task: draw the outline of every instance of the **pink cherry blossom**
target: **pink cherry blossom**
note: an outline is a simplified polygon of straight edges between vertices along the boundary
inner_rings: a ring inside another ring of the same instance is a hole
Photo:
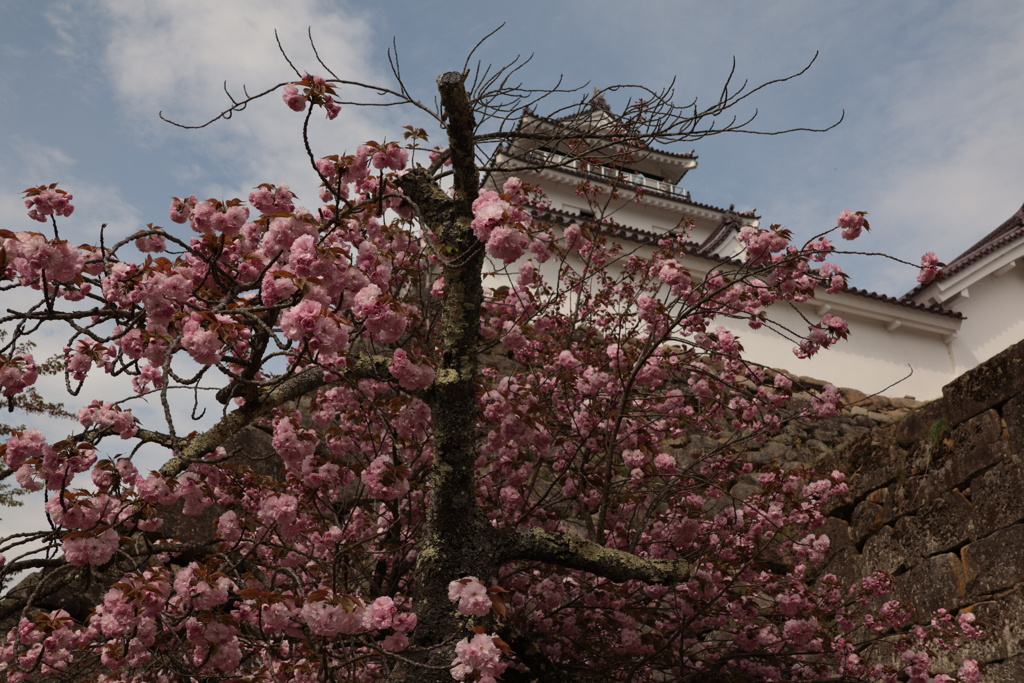
[[[393,599],[387,596],[382,596],[377,598],[363,611],[362,620],[364,628],[371,630],[376,630],[390,628],[394,617],[398,610]]]
[[[9,398],[15,396],[34,384],[39,376],[32,354],[27,353],[10,359],[0,358],[0,387],[4,396]]]
[[[400,476],[396,470],[392,460],[389,456],[379,456],[373,460],[361,475],[361,479],[366,488],[369,495],[375,498],[383,500],[391,500],[404,495],[409,491],[409,480]]]
[[[457,601],[459,610],[463,615],[483,617],[490,613],[492,604],[486,588],[476,577],[467,577],[463,579],[450,582],[448,589],[448,596],[451,601]]]
[[[341,106],[334,102],[331,96],[328,95],[323,98],[323,106],[327,111],[326,115],[329,120],[333,120],[340,114]]]
[[[524,254],[529,242],[528,238],[523,232],[508,225],[498,225],[491,231],[486,244],[486,250],[489,255],[510,264],[517,260]]]
[[[120,537],[114,529],[109,528],[96,536],[89,535],[84,532],[74,532],[83,535],[65,539],[62,547],[66,558],[69,563],[76,566],[97,565],[105,564],[113,555],[120,543]]]
[[[375,169],[389,169],[399,171],[405,168],[407,164],[408,155],[406,150],[394,144],[390,144],[372,155],[372,164]]]
[[[192,208],[196,205],[198,201],[195,195],[182,199],[177,197],[173,197],[170,205],[169,214],[170,219],[176,223],[184,223],[188,221]]]
[[[193,312],[184,326],[181,344],[188,352],[190,356],[198,363],[205,365],[215,364],[220,361],[223,343],[217,333],[210,329],[202,317]]]
[[[306,97],[299,93],[298,88],[293,84],[289,84],[284,87],[282,94],[282,98],[288,107],[294,111],[304,111],[306,104]]]
[[[500,650],[494,643],[495,636],[479,633],[471,639],[464,639],[456,644],[456,657],[451,670],[452,677],[459,681],[471,680],[471,676],[475,671],[480,674],[479,680],[483,681],[489,678],[493,681],[495,677],[500,676],[508,666],[507,662],[502,661],[502,655]]]
[[[28,210],[29,217],[41,222],[46,222],[48,216],[58,216],[67,217],[71,215],[75,207],[69,202],[74,197],[69,193],[51,186],[40,191],[33,190],[26,192],[27,197],[24,201],[25,206]]]
[[[287,525],[295,522],[298,509],[298,500],[293,496],[286,494],[268,496],[261,504],[257,515],[261,521],[268,525],[278,524]]]
[[[95,399],[90,405],[80,409],[78,415],[79,420],[86,428],[94,426],[109,428],[115,433],[120,435],[122,439],[128,439],[136,435],[138,428],[138,421],[129,410],[125,410],[109,402],[101,402]]]
[[[158,233],[144,236],[135,240],[136,247],[141,252],[159,253],[166,249],[166,237],[162,234]]]
[[[849,210],[842,211],[837,220],[837,224],[843,230],[841,231],[843,239],[852,240],[860,236],[863,228],[866,227],[867,223],[863,215],[859,213],[855,213]]]
[[[811,402],[811,408],[817,414],[826,417],[836,415],[842,402],[841,396],[835,386],[831,384],[826,384],[818,397],[814,397]]]
[[[315,635],[331,638],[343,633],[355,633],[363,629],[362,622],[363,606],[358,604],[351,605],[333,604],[321,601],[306,602],[301,611],[301,618]]]
[[[426,388],[433,382],[435,375],[435,370],[426,364],[417,365],[412,363],[403,349],[395,349],[389,372],[397,379],[401,387],[408,390],[414,390]]]
[[[391,306],[381,301],[383,294],[378,285],[370,284],[360,290],[355,297],[353,311],[357,314],[365,317],[364,323],[375,339],[381,343],[392,343],[398,340],[406,330],[407,319]]]
[[[917,277],[918,282],[922,284],[928,284],[937,278],[940,274],[942,265],[934,252],[928,252],[921,258],[921,270]]]

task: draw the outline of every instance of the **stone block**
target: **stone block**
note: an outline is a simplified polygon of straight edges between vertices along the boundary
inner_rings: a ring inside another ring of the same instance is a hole
[[[932,557],[897,577],[896,599],[912,603],[916,607],[915,622],[922,623],[929,621],[935,610],[942,608],[954,610],[967,603],[963,565],[955,553],[947,553]]]
[[[884,487],[875,490],[869,493],[866,498],[867,501],[884,505],[888,497],[889,491],[888,487]]]
[[[917,400],[914,397],[908,396],[896,397],[890,399],[890,404],[893,408],[900,409],[915,410],[923,406],[922,402]]]
[[[1000,439],[1002,435],[1001,417],[996,410],[988,410],[953,428],[950,436],[953,440],[956,449],[972,449],[980,445],[993,442]]]
[[[892,526],[894,533],[905,553],[904,569],[908,570],[920,563],[923,558],[921,547],[921,540],[915,532],[914,526],[917,522],[917,515],[908,515],[895,520]]]
[[[866,401],[868,399],[868,395],[859,390],[850,388],[840,388],[839,391],[845,405],[849,405]]]
[[[1018,463],[1011,460],[1005,460],[972,479],[970,487],[973,506],[974,530],[974,539],[986,536],[1000,529],[1024,520],[1024,468]]]
[[[935,477],[922,475],[914,476],[898,482],[889,487],[889,494],[884,505],[883,522],[890,523],[905,515],[914,513],[920,508],[943,494],[946,488],[941,481],[937,481]]]
[[[973,506],[963,495],[954,491],[950,491],[920,508],[915,515],[903,517],[895,525],[894,530],[898,538],[902,539],[909,551],[918,555],[920,559],[957,549],[972,538],[973,526]]]
[[[737,501],[744,500],[752,495],[761,493],[763,491],[763,487],[758,484],[740,482],[734,485],[730,490],[730,496]]]
[[[854,547],[848,546],[836,552],[824,563],[818,575],[834,574],[842,584],[848,586],[865,576],[869,572],[865,571],[862,555],[858,554]]]
[[[721,443],[709,437],[701,435],[692,435],[686,445],[681,447],[682,454],[700,460],[705,456],[712,453],[717,452],[721,449]]]
[[[909,446],[918,441],[934,437],[933,430],[944,421],[948,422],[944,400],[940,399],[929,403],[903,417],[895,426],[895,439],[898,444],[905,447]]]
[[[854,539],[851,533],[850,525],[845,521],[841,519],[829,517],[821,531],[829,537],[831,551],[836,552],[845,548],[854,546]]]
[[[1024,579],[1024,524],[1017,524],[997,531],[964,547],[961,553],[967,581],[967,590],[969,595],[982,596],[1010,588]]]
[[[943,393],[951,426],[956,426],[989,409],[998,406],[1017,394],[1024,393],[1024,342],[1018,342],[944,386]]]
[[[1009,443],[1011,451],[1015,456],[1020,457],[1024,456],[1024,395],[1017,395],[1009,400],[1003,407],[1002,414],[1006,424],[1009,436]]]
[[[843,434],[837,425],[818,426],[812,433],[814,438],[828,444],[835,444],[841,441]]]
[[[1019,683],[1024,680],[1024,655],[1020,655],[985,666],[982,680],[986,683]]]
[[[853,513],[850,520],[850,528],[855,542],[860,543],[863,539],[879,530],[883,524],[883,505],[866,500],[858,504]]]
[[[887,428],[857,438],[824,457],[819,469],[835,468],[848,474],[847,483],[850,491],[841,504],[845,505],[861,499],[872,491],[890,484],[907,475],[907,452],[893,442]]]
[[[971,451],[960,452],[952,461],[948,480],[949,487],[963,488],[967,486],[973,476],[982,471],[999,463],[1010,459],[1009,447],[1006,441],[1002,440],[983,445]]]
[[[844,438],[850,439],[858,437],[869,432],[869,428],[852,424],[840,423],[839,428]]]
[[[967,607],[963,610],[975,614],[976,622],[984,628],[985,634],[982,638],[975,640],[967,640],[956,653],[959,657],[976,659],[980,662],[991,662],[1024,654],[1024,591],[1018,589],[1000,595],[995,599]]]
[[[932,450],[930,463],[931,475],[939,486],[945,489],[964,486],[974,474],[1009,457],[1009,450],[1006,443],[1002,438],[1002,425],[1000,415],[993,410],[984,412],[956,428]]]
[[[767,441],[761,445],[759,450],[750,451],[743,456],[746,461],[760,464],[774,462],[779,464],[796,459],[798,455],[793,449],[786,445],[775,441]]]
[[[804,450],[810,452],[811,454],[819,456],[823,454],[828,453],[831,449],[831,447],[824,443],[815,439],[809,439],[803,443]]]
[[[866,574],[875,571],[879,571],[889,574],[895,574],[907,565],[907,550],[903,542],[895,535],[894,530],[891,526],[883,526],[876,534],[868,538],[864,545],[862,552],[862,567]]]

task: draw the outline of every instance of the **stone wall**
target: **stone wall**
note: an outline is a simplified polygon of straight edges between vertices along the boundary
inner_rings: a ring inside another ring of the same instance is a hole
[[[986,681],[1005,683],[1024,681],[1024,341],[1008,349],[946,386],[942,398],[842,442],[815,462],[819,468],[835,468],[848,473],[849,495],[832,505],[828,530],[834,552],[826,570],[848,580],[878,569],[895,577],[898,598],[918,606],[917,619],[924,621],[936,608],[974,612],[987,634],[955,654],[961,658],[975,658],[987,666]]]

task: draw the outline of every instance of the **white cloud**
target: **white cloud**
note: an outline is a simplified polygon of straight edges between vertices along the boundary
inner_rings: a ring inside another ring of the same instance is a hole
[[[866,122],[864,128],[877,131],[874,183],[870,182],[872,214],[896,232],[898,245],[916,249],[914,256],[928,249],[948,261],[1008,218],[1024,199],[1024,132],[1019,123],[1024,100],[1024,8],[1016,4],[1001,3],[1001,11],[979,13],[965,4],[936,17],[921,30],[927,30],[931,47],[873,79],[874,99],[880,113]]]
[[[199,0],[185,0],[139,3],[128,0],[106,0],[101,3],[109,17],[109,33],[105,58],[117,91],[126,104],[148,116],[156,105],[184,115],[204,117],[225,101],[222,86],[225,81],[239,94],[243,83],[257,89],[295,78],[274,44],[275,30],[298,68],[322,73],[322,68],[315,64],[306,33],[309,27],[315,27],[314,37],[319,39],[318,49],[325,62],[349,76],[372,76],[366,57],[371,47],[367,22],[356,16],[346,16],[313,0],[303,0],[285,4],[263,0],[232,0],[210,3]]]
[[[284,4],[265,0],[234,0],[212,3],[194,0],[137,3],[123,0],[107,0],[101,4],[109,19],[104,66],[119,101],[153,143],[185,145],[218,166],[215,183],[208,174],[200,191],[241,196],[259,182],[290,182],[300,190],[300,197],[310,202],[314,177],[301,141],[302,116],[285,108],[277,91],[230,118],[201,131],[181,131],[157,119],[157,111],[183,124],[195,124],[210,119],[230,104],[224,92],[225,83],[235,98],[244,98],[243,85],[252,94],[297,78],[279,52],[274,37],[274,30],[298,70],[324,74],[310,47],[306,31],[311,27],[321,57],[341,78],[387,84],[387,77],[371,66],[371,58],[380,58],[381,47],[372,43],[369,25],[361,16],[312,0]],[[339,119],[328,123],[321,111],[314,112],[311,138],[317,155],[351,151],[364,140],[380,134],[381,123],[357,108],[347,107]],[[171,172],[184,178],[196,173],[195,159]]]

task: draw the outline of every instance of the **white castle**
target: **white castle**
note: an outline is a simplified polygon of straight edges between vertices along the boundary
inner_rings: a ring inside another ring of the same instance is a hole
[[[850,338],[809,359],[799,359],[792,353],[794,342],[765,327],[755,332],[740,321],[721,321],[741,338],[747,360],[870,393],[927,400],[939,397],[945,384],[1024,337],[1024,207],[945,267],[938,281],[918,287],[897,298],[852,287],[834,295],[820,290],[813,299],[792,308],[780,304],[770,309],[770,318],[784,328],[806,333],[808,320],[817,323],[828,312],[850,322]],[[697,202],[679,183],[698,164],[695,153],[675,153],[647,148],[616,169],[574,157],[570,140],[557,134],[571,122],[573,131],[610,125],[615,120],[601,97],[596,97],[582,114],[562,119],[545,119],[527,111],[519,122],[519,130],[532,133],[496,150],[495,160],[516,168],[515,175],[544,189],[551,202],[551,217],[564,223],[590,215],[586,202],[574,193],[581,180],[604,182],[615,178],[623,198],[612,205],[617,226],[607,234],[642,252],[682,221],[692,222],[691,247],[682,261],[696,278],[703,275],[720,263],[743,253],[736,236],[744,225],[758,226],[758,217],[752,212],[741,213]],[[635,188],[644,188],[642,201],[633,202]],[[487,183],[499,186],[504,177],[492,176]]]

